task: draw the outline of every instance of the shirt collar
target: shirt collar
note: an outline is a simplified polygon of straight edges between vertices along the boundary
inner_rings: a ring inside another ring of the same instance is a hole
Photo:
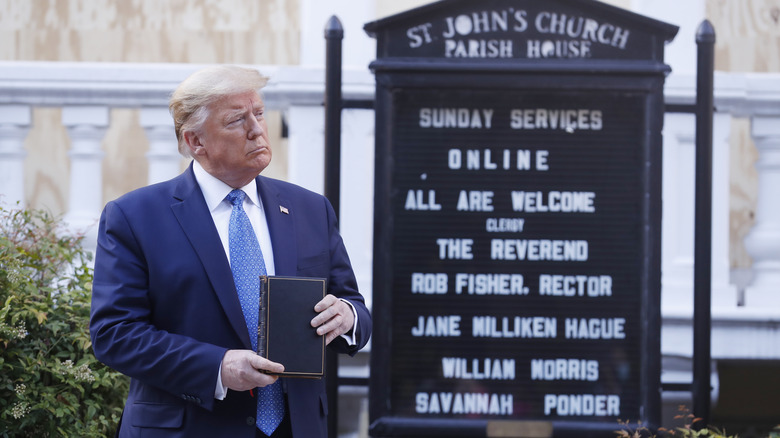
[[[201,189],[208,207],[210,211],[214,211],[233,189],[222,181],[207,172],[197,161],[193,161],[193,171],[197,182]],[[246,193],[247,197],[253,204],[262,209],[262,207],[257,190],[256,180],[253,179],[250,183],[240,188]]]

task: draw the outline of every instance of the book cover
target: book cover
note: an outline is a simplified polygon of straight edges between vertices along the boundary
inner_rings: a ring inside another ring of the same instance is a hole
[[[321,378],[325,371],[325,337],[316,334],[316,329],[309,324],[317,314],[313,308],[326,295],[326,279],[319,278],[270,276],[261,276],[260,315],[258,329],[258,354],[285,366],[285,371],[279,375],[289,377]]]

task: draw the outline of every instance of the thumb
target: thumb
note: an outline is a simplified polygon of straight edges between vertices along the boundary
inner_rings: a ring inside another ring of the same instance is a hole
[[[271,361],[256,354],[251,360],[252,366],[262,372],[280,373],[284,371],[284,366],[279,363]]]

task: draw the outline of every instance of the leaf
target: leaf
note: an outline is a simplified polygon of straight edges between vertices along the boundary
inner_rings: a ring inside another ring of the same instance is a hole
[[[33,313],[38,322],[39,325],[44,323],[43,322],[47,320],[47,315],[44,311],[33,310]]]

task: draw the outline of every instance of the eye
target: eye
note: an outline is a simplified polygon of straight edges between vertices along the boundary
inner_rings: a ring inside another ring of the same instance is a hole
[[[255,112],[255,117],[259,120],[263,118],[264,116],[264,111],[260,110]]]

